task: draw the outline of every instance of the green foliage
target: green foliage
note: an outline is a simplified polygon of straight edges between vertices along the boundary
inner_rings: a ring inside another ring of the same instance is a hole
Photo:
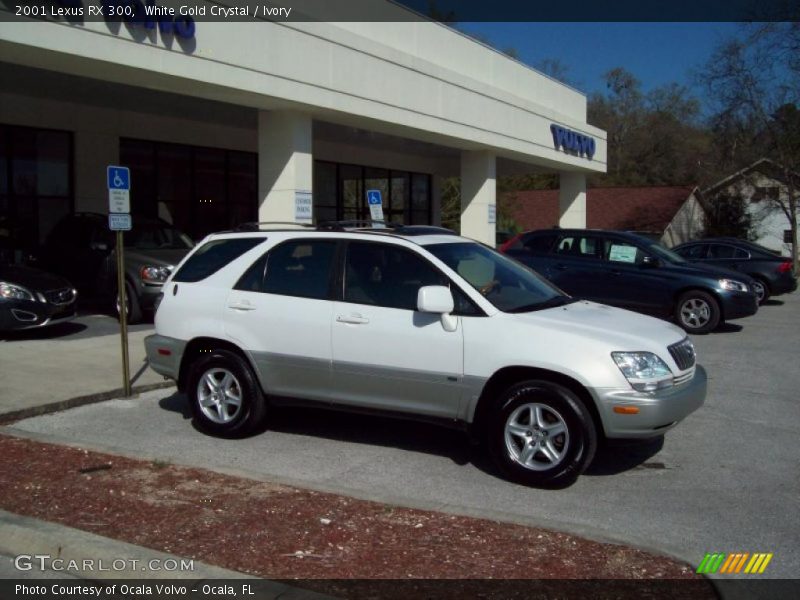
[[[721,195],[705,201],[706,220],[705,225],[705,233],[706,237],[728,236],[745,239],[754,239],[758,237],[752,218],[747,209],[746,200],[737,196]]]

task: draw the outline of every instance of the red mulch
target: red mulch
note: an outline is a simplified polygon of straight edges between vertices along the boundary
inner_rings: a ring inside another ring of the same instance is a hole
[[[410,509],[225,475],[199,469],[145,461],[0,435],[0,509],[59,523],[108,537],[270,579],[563,579],[693,579],[707,587],[689,565],[629,547],[596,542],[553,531],[474,518]],[[706,588],[693,585],[694,593]]]

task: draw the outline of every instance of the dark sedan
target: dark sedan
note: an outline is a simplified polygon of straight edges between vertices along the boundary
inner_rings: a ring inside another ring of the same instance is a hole
[[[752,280],[747,275],[711,266],[693,264],[650,239],[631,233],[612,231],[576,229],[553,229],[527,232],[519,235],[501,247],[501,251],[534,269],[572,296],[629,309],[663,318],[673,318],[689,333],[707,333],[725,321],[749,316],[756,313],[758,306]]]
[[[753,279],[757,296],[761,305],[770,297],[795,291],[797,287],[797,277],[793,274],[791,260],[755,243],[733,238],[711,238],[685,243],[677,246],[672,250],[689,261],[732,269],[745,273]]]
[[[0,264],[0,331],[8,331],[40,327],[70,320],[76,316],[76,302],[77,292],[67,280],[41,270],[22,266]]]

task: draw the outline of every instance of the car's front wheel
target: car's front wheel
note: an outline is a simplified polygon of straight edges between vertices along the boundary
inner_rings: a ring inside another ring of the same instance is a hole
[[[717,327],[721,319],[721,312],[718,301],[709,293],[698,290],[690,290],[682,295],[677,302],[674,316],[683,329],[688,333],[701,334],[708,333]]]
[[[557,486],[570,484],[587,468],[594,456],[597,445],[597,434],[592,418],[584,404],[573,392],[562,386],[547,381],[531,380],[512,385],[503,395],[489,425],[489,451],[497,467],[511,480],[528,485]]]
[[[266,403],[260,387],[248,363],[239,355],[228,350],[218,349],[200,355],[191,367],[187,383],[187,392],[196,423],[205,431],[223,437],[239,437],[249,434],[261,424],[266,414]]]

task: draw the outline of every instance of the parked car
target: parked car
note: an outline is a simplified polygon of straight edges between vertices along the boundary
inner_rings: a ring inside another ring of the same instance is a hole
[[[779,254],[755,243],[728,237],[718,237],[684,243],[673,248],[673,251],[687,260],[702,264],[715,265],[745,273],[754,280],[754,286],[760,305],[771,297],[795,291],[797,287],[797,279],[792,270],[792,262]]]
[[[44,265],[74,282],[83,296],[99,300],[119,315],[120,310],[117,288],[115,234],[108,229],[108,216],[92,213],[77,213],[66,217],[56,225],[46,241],[41,258]],[[123,234],[128,322],[135,323],[142,320],[144,311],[153,311],[162,285],[175,265],[194,247],[191,239],[165,221],[133,215],[133,230]]]
[[[76,304],[77,292],[69,282],[63,278],[41,270],[20,265],[0,264],[0,330],[4,332],[52,325],[73,319],[76,315]]]
[[[197,425],[213,434],[232,438],[254,431],[267,418],[273,405],[302,403],[347,410],[374,411],[465,428],[475,439],[485,440],[497,466],[507,477],[529,484],[562,484],[574,480],[591,462],[599,438],[645,438],[662,435],[703,404],[706,391],[706,372],[696,364],[693,344],[679,327],[656,319],[570,297],[527,268],[484,245],[459,236],[400,226],[386,229],[355,230],[320,228],[222,233],[209,236],[170,275],[155,317],[155,333],[144,340],[149,363],[157,373],[177,381],[179,390],[187,394]]]
[[[542,274],[554,284],[571,295],[664,318],[674,318],[688,333],[707,333],[726,321],[756,314],[758,307],[753,282],[747,275],[715,267],[691,263],[652,240],[628,232],[576,229],[552,229],[527,232],[519,235],[502,247],[502,251]]]

